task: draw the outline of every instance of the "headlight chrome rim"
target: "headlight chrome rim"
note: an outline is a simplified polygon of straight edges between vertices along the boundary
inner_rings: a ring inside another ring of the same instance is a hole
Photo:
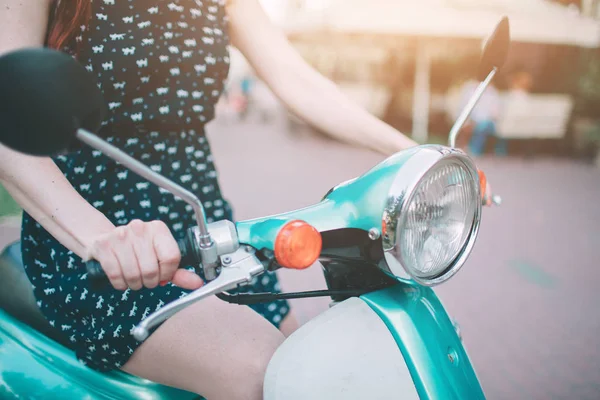
[[[446,281],[456,274],[464,264],[472,250],[478,234],[481,219],[482,207],[481,202],[476,200],[473,220],[465,243],[451,263],[439,274],[430,278],[419,277],[414,274],[400,262],[399,249],[397,245],[397,224],[402,220],[401,216],[406,212],[417,189],[424,178],[431,169],[436,167],[441,161],[446,160],[460,163],[464,166],[476,183],[477,199],[481,198],[478,173],[473,161],[461,150],[435,145],[426,145],[419,148],[404,164],[397,174],[390,188],[382,218],[382,242],[386,266],[389,273],[401,279],[411,280],[425,286],[434,286]]]

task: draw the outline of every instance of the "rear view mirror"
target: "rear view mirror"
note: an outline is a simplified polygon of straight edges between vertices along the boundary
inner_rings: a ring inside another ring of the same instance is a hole
[[[86,69],[69,55],[54,50],[35,48],[15,51],[0,57],[0,143],[20,152],[41,156],[52,156],[66,151],[75,140],[76,131],[81,128],[93,132],[98,132],[104,116],[105,108],[103,97],[92,76]]]
[[[493,32],[485,42],[479,66],[478,79],[481,81],[485,80],[486,78],[493,69],[500,69],[504,64],[507,58],[510,45],[510,29],[508,17],[504,17],[497,25]]]
[[[456,139],[461,129],[482,95],[506,60],[508,54],[510,43],[510,32],[509,21],[507,17],[503,17],[485,43],[484,46],[479,66],[478,77],[480,83],[452,127],[449,136],[449,146],[453,148],[456,147]]]

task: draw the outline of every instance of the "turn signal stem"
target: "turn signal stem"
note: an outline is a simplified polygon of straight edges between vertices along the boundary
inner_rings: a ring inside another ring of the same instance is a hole
[[[487,178],[485,174],[482,170],[478,169],[479,179],[481,190],[481,194],[482,200],[485,200],[487,195]]]

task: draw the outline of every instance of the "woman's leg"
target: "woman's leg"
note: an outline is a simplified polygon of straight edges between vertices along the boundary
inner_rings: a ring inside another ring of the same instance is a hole
[[[227,303],[212,297],[192,305],[176,314],[156,330],[134,353],[122,369],[127,372],[156,382],[193,392],[212,400],[262,399],[262,387],[265,370],[274,352],[284,340],[284,335],[260,315],[248,307]]]
[[[293,332],[299,328],[299,323],[292,309],[288,314],[283,320],[280,325],[280,331],[285,335],[283,336],[287,337],[293,333]]]

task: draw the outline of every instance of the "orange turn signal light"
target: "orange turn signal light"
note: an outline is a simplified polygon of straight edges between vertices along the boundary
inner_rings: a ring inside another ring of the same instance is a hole
[[[485,199],[486,195],[487,185],[487,179],[485,174],[482,170],[478,170],[480,185],[481,189],[481,193],[482,199]]]
[[[295,269],[304,269],[310,267],[318,258],[321,252],[322,246],[322,238],[320,232],[306,222],[299,220],[294,220],[284,225],[279,232],[276,238],[274,251],[275,257],[279,265],[286,268]]]

